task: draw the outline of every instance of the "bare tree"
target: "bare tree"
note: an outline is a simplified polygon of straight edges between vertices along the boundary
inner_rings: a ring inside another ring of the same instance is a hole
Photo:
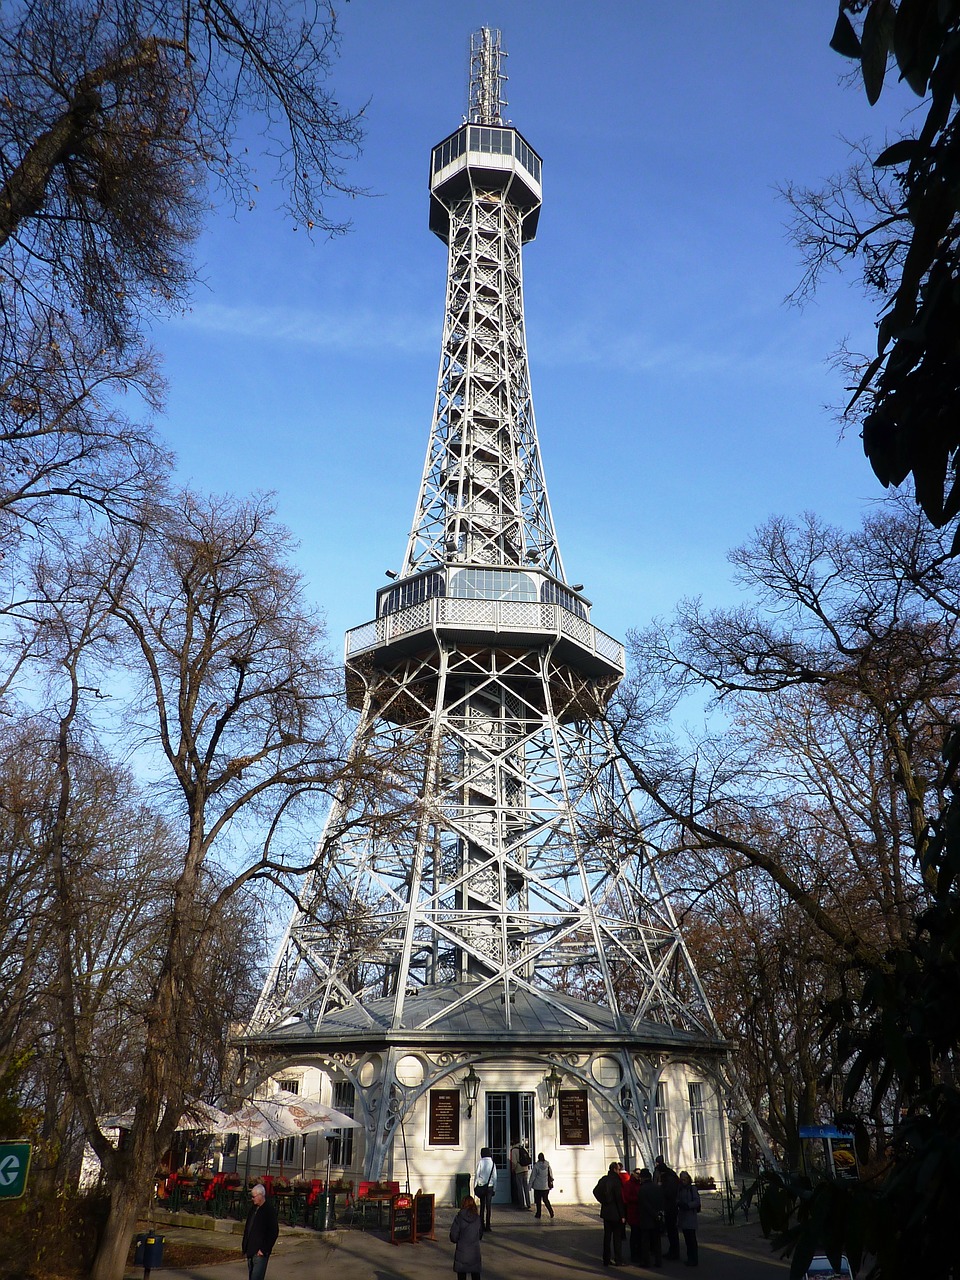
[[[182,852],[172,829],[128,769],[116,764],[75,718],[69,736],[69,769],[59,760],[60,723],[48,715],[24,714],[0,759],[0,788],[10,841],[1,934],[5,983],[11,998],[4,1010],[4,1065],[16,1065],[22,1104],[34,1118],[37,1142],[30,1187],[33,1210],[6,1249],[34,1269],[57,1257],[61,1189],[76,1181],[85,1134],[64,1057],[65,1049],[83,1060],[85,1089],[98,1116],[127,1110],[139,1089],[138,1069],[158,968],[163,958],[172,898]],[[212,863],[205,867],[192,919],[194,929],[210,931],[210,949],[195,975],[202,988],[195,993],[194,1051],[189,1057],[185,1091],[192,1097],[212,1097],[219,1091],[227,1055],[227,1028],[252,1010],[262,957],[263,914],[256,895],[240,890],[214,910],[221,892],[233,877]],[[65,976],[62,956],[69,950],[70,968]]]
[[[343,178],[343,159],[355,154],[360,138],[358,117],[342,109],[325,85],[338,39],[332,10],[326,5],[273,0],[192,0],[172,6],[160,0],[30,0],[7,11],[0,25],[0,89],[6,106],[0,124],[0,246],[7,255],[8,304],[28,316],[34,307],[78,314],[111,346],[123,346],[138,312],[182,301],[193,275],[187,251],[201,213],[204,178],[209,176],[237,200],[247,198],[255,182],[233,137],[243,115],[253,109],[263,116],[291,213],[301,222],[330,231],[343,228],[325,213],[324,201],[329,192],[351,190]]]
[[[773,519],[731,557],[753,601],[735,610],[706,610],[699,601],[683,602],[672,625],[661,624],[630,638],[639,673],[615,712],[614,727],[638,786],[648,799],[648,832],[662,850],[662,869],[671,888],[713,924],[729,916],[730,897],[763,876],[765,913],[811,935],[812,946],[792,950],[816,954],[827,991],[857,990],[867,974],[887,971],[889,949],[901,946],[929,892],[921,874],[932,822],[941,811],[952,774],[941,750],[960,697],[960,577],[941,538],[899,502],[868,518],[862,529],[849,535],[809,517],[798,523]],[[687,693],[713,697],[714,730],[682,742],[662,721]],[[831,1097],[827,1076],[817,1101]]]
[[[142,341],[142,320],[183,306],[195,276],[190,251],[205,208],[209,183],[232,203],[251,201],[257,179],[235,134],[245,116],[258,115],[289,212],[299,223],[331,233],[345,228],[326,211],[330,194],[354,191],[343,176],[361,138],[360,116],[340,107],[326,85],[338,40],[332,8],[306,0],[193,0],[171,5],[162,0],[27,0],[0,10],[0,416],[0,544],[8,555],[22,536],[44,536],[53,524],[92,508],[112,518],[139,519],[141,500],[154,501],[170,462],[149,428],[136,423],[119,401],[126,389],[142,396],[145,413],[156,411],[163,397],[155,360]]]
[[[304,604],[299,578],[288,563],[289,537],[276,523],[266,502],[207,501],[183,493],[141,526],[124,524],[96,538],[85,552],[57,565],[44,553],[35,574],[35,605],[24,621],[41,636],[53,711],[49,738],[53,777],[45,842],[50,877],[49,982],[57,1000],[57,1046],[63,1054],[68,1096],[104,1169],[112,1210],[94,1273],[103,1280],[121,1275],[133,1224],[152,1188],[151,1178],[189,1095],[203,1087],[224,1051],[227,1022],[241,1010],[210,998],[210,983],[223,978],[225,929],[242,929],[236,897],[253,879],[283,880],[313,863],[312,849],[293,867],[285,857],[282,830],[332,788],[342,761],[341,700],[320,620]],[[116,916],[132,876],[146,868],[134,833],[122,827],[127,853],[118,863],[115,891],[78,858],[71,844],[74,819],[83,794],[81,756],[94,743],[113,743],[155,779],[151,789],[163,823],[163,857],[153,871],[150,926],[137,929],[138,907],[107,925],[111,910],[94,913],[100,933],[86,920],[86,906],[100,894],[110,898]],[[90,1044],[106,1045],[127,1026],[117,1083],[134,1103],[135,1120],[123,1150],[115,1151],[98,1126],[105,1097]]]

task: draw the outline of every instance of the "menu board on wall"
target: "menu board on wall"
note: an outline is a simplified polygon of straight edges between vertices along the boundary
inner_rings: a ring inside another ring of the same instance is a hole
[[[559,1119],[559,1145],[588,1145],[590,1140],[586,1090],[566,1090],[560,1089],[558,1103]]]
[[[460,1139],[459,1129],[460,1125],[460,1091],[453,1089],[430,1090],[429,1099],[429,1145],[459,1145]]]

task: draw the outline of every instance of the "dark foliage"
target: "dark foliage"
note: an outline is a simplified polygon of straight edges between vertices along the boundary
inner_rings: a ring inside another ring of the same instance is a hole
[[[891,55],[902,79],[926,104],[917,133],[888,147],[874,159],[874,168],[896,170],[897,204],[894,216],[902,225],[903,249],[881,281],[885,301],[878,323],[877,353],[863,373],[851,404],[864,401],[863,443],[872,467],[884,485],[898,485],[912,472],[918,501],[932,523],[940,528],[960,514],[960,484],[956,481],[960,432],[960,134],[956,95],[960,77],[960,0],[841,0],[831,48],[860,62],[865,90],[871,104],[881,96]],[[952,550],[960,552],[960,532]]]

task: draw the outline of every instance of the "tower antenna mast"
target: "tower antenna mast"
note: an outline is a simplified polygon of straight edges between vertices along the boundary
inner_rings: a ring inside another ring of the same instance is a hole
[[[501,96],[501,89],[507,78],[500,70],[500,59],[508,55],[501,48],[501,31],[486,26],[471,34],[471,50],[468,118],[470,123],[493,126],[500,126],[504,123],[503,110],[508,105],[506,99]]]

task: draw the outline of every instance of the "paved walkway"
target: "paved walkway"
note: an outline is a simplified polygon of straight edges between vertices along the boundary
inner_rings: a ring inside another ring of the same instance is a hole
[[[494,1207],[493,1230],[483,1238],[483,1280],[590,1280],[618,1274],[663,1280],[698,1275],[710,1280],[786,1280],[789,1265],[772,1254],[755,1220],[730,1227],[707,1201],[699,1224],[700,1266],[697,1272],[680,1262],[666,1262],[662,1269],[641,1269],[628,1264],[619,1271],[605,1271],[600,1262],[602,1231],[595,1208],[580,1206],[558,1206],[556,1218],[537,1221],[532,1214],[507,1207]],[[348,1228],[319,1233],[304,1229],[284,1228],[268,1267],[267,1280],[419,1280],[451,1280],[453,1248],[447,1241],[453,1208],[437,1208],[436,1241],[423,1240],[415,1244],[391,1245],[385,1233]],[[245,1261],[229,1261],[218,1264],[184,1269],[153,1268],[150,1280],[248,1280]],[[200,1231],[168,1226],[158,1221],[155,1228],[168,1240],[184,1239],[236,1249],[239,1238],[224,1231]],[[142,1280],[142,1270],[127,1270],[131,1280]]]

